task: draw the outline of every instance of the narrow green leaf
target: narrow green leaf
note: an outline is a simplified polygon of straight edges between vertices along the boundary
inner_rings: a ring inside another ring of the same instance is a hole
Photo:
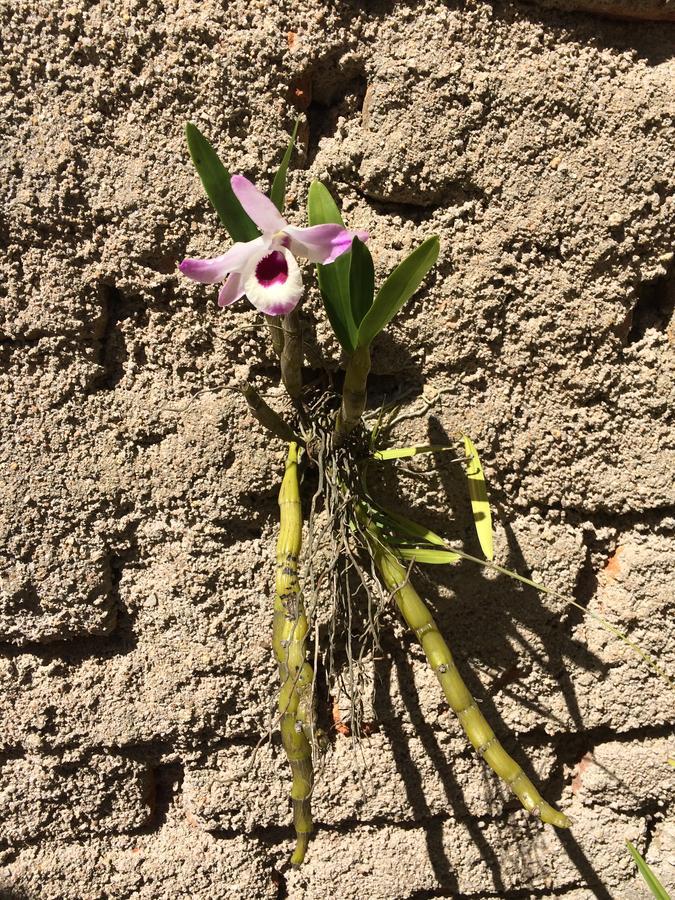
[[[658,900],[670,900],[670,896],[658,878],[639,852],[630,841],[626,841],[627,846],[639,871],[654,897]]]
[[[230,174],[224,166],[210,143],[192,123],[186,123],[185,131],[190,155],[208,196],[221,221],[234,241],[248,241],[259,237],[259,231],[242,207],[231,188],[230,181]]]
[[[386,518],[390,520],[405,534],[434,545],[445,547],[447,542],[441,537],[426,527],[388,509],[382,508]]]
[[[357,329],[373,303],[375,279],[373,259],[368,248],[359,238],[354,238],[352,245],[349,279],[350,305],[355,325]]]
[[[468,436],[462,435],[467,458],[466,471],[469,492],[476,531],[481,548],[486,558],[491,561],[494,557],[492,523],[485,479],[481,463],[476,448]]]
[[[675,758],[668,758],[667,762],[671,767],[675,768]]]
[[[440,550],[425,548],[397,547],[393,547],[396,554],[402,559],[424,564],[454,564],[460,560],[460,556],[452,551]]]
[[[438,237],[432,236],[425,241],[393,270],[378,292],[371,307],[364,317],[359,326],[357,337],[358,346],[368,346],[391,320],[401,308],[415,293],[426,275],[438,258],[440,246]]]
[[[445,452],[456,448],[446,445],[416,445],[403,448],[390,448],[374,452],[371,459],[380,461],[400,459],[401,458],[409,458],[418,455],[432,453]]]
[[[294,147],[300,120],[297,118],[295,122],[291,137],[283,157],[282,161],[273,181],[270,193],[270,198],[280,212],[283,212],[285,200],[286,184],[286,177],[288,168]]]
[[[336,261],[328,265],[317,265],[318,281],[327,315],[337,338],[345,350],[352,352],[356,345],[356,328],[351,310],[349,290],[349,276],[351,256],[351,251],[341,255]],[[308,217],[310,226],[319,224],[334,223],[344,225],[340,212],[331,195],[324,185],[315,180],[310,187],[308,197]]]

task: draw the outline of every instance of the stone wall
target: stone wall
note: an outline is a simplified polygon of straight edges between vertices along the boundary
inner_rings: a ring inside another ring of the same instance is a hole
[[[246,301],[221,312],[212,291],[177,275],[182,257],[221,253],[226,241],[193,173],[182,126],[190,118],[209,136],[231,168],[268,187],[296,113],[301,111],[300,147],[288,188],[288,215],[301,225],[308,183],[318,177],[341,198],[349,225],[368,229],[379,278],[430,232],[441,236],[441,257],[426,286],[374,347],[373,402],[400,390],[411,415],[395,432],[401,443],[441,441],[461,429],[473,436],[485,463],[494,508],[497,560],[574,596],[590,614],[604,616],[672,670],[675,653],[672,576],[675,527],[674,345],[675,25],[619,22],[578,12],[487,0],[347,3],[186,0],[61,3],[19,0],[2,4],[2,183],[6,186],[0,266],[0,411],[2,426],[0,500],[0,896],[9,900],[328,898],[645,897],[623,842],[634,840],[672,891],[675,887],[673,692],[638,657],[583,612],[465,564],[419,581],[455,651],[459,666],[501,738],[575,823],[566,835],[532,822],[468,748],[416,646],[391,613],[386,619],[381,650],[367,658],[369,725],[359,743],[335,729],[314,800],[318,830],[301,871],[288,871],[291,838],[287,767],[276,736],[268,740],[277,683],[270,642],[274,542],[283,446],[263,433],[231,386],[246,375],[280,407],[277,367],[258,318]],[[457,467],[442,459],[397,483],[403,501],[432,527],[476,550]],[[308,375],[334,367],[337,354],[313,287],[306,299]]]

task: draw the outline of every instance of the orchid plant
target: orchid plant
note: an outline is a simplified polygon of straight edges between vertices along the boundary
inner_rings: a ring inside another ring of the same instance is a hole
[[[188,278],[206,284],[221,284],[217,303],[224,308],[244,296],[264,315],[285,387],[293,401],[294,417],[290,422],[274,411],[249,383],[241,388],[253,413],[263,426],[288,443],[286,466],[279,493],[280,527],[277,543],[273,643],[281,684],[278,701],[278,722],[292,774],[291,793],[296,840],[291,864],[303,862],[312,830],[311,797],[316,762],[327,740],[317,723],[315,676],[307,649],[313,611],[307,600],[320,581],[329,581],[333,600],[347,606],[367,595],[375,641],[380,613],[392,603],[418,640],[446,698],[474,748],[532,815],[561,829],[570,826],[569,818],[545,801],[522,767],[505,751],[469,691],[428,608],[411,582],[412,571],[420,564],[452,564],[463,558],[507,575],[549,594],[555,592],[493,562],[492,524],[483,470],[474,444],[467,435],[458,435],[458,444],[483,559],[468,554],[429,529],[389,509],[370,490],[367,473],[372,465],[425,453],[444,453],[448,446],[380,447],[396,414],[383,408],[374,416],[365,414],[371,344],[397,313],[414,296],[439,256],[439,239],[432,235],[404,259],[375,291],[375,270],[366,231],[346,228],[334,198],[322,183],[312,182],[307,199],[308,227],[291,226],[283,215],[286,177],[297,130],[297,123],[268,197],[244,176],[228,172],[205,137],[191,123],[185,127],[189,151],[208,196],[234,244],[221,255],[208,259],[185,258],[179,269]],[[300,310],[305,285],[298,258],[314,263],[325,312],[347,360],[341,395],[302,384],[303,349]],[[303,526],[299,471],[302,466],[318,471],[318,486],[310,508],[321,502],[331,524],[329,562],[317,577],[314,544],[309,547],[307,583],[301,588],[299,571]],[[646,661],[663,675],[651,656],[630,644]],[[630,643],[623,633],[601,620],[615,635]]]

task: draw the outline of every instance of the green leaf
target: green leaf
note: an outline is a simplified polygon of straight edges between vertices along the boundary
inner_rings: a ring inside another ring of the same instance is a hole
[[[467,458],[466,471],[469,492],[476,531],[481,548],[486,558],[491,561],[494,557],[492,523],[485,479],[482,466],[475,446],[468,436],[462,435]]]
[[[356,328],[351,310],[349,287],[349,279],[351,252],[345,252],[332,264],[324,265],[317,264],[318,281],[327,314],[332,327],[341,345],[349,352],[353,352],[356,345]],[[340,212],[331,195],[324,185],[315,180],[310,187],[308,197],[308,217],[310,226],[319,224],[334,223],[344,225]]]
[[[355,237],[352,243],[351,260],[349,276],[350,305],[354,322],[357,329],[373,303],[375,281],[374,266],[371,254],[365,243]]]
[[[443,547],[446,547],[446,541],[441,537],[426,527],[388,509],[382,508],[386,517],[406,535],[411,536],[427,543]]]
[[[294,147],[300,120],[297,118],[295,122],[291,137],[283,157],[282,161],[273,181],[270,193],[270,198],[280,212],[282,213],[285,201],[286,181],[287,172]]]
[[[403,458],[409,458],[418,455],[432,453],[445,452],[456,448],[446,445],[416,445],[403,448],[390,448],[373,452],[371,459],[379,461],[393,460]]]
[[[452,551],[442,550],[437,550],[428,548],[394,547],[394,552],[402,559],[424,564],[454,564],[460,560],[460,556]]]
[[[658,900],[670,900],[670,896],[650,867],[639,852],[629,840],[625,842],[634,860],[639,871],[654,897]]]
[[[210,143],[192,123],[186,123],[185,131],[190,155],[208,196],[221,221],[234,241],[248,241],[259,237],[259,232],[256,226],[246,213],[233,192],[230,183],[230,174],[224,166]]]
[[[368,346],[392,319],[401,308],[415,293],[426,275],[437,260],[440,248],[438,237],[432,236],[425,241],[394,269],[378,292],[371,307],[364,317],[359,326],[357,337],[357,346]]]

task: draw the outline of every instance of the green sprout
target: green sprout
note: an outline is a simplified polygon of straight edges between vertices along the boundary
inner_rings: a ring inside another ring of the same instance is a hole
[[[658,900],[671,900],[670,896],[658,878],[639,852],[631,842],[627,840],[626,844],[631,855],[643,879],[654,897]]]

